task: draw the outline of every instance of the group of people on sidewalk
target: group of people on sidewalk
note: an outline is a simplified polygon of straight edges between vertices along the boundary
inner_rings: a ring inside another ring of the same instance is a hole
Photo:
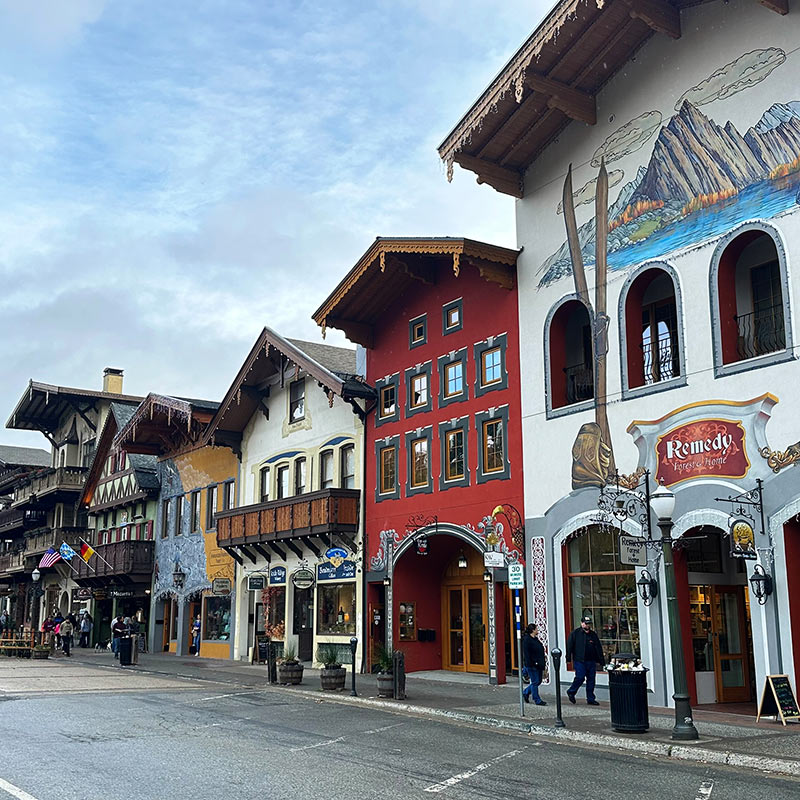
[[[79,621],[72,612],[65,617],[58,609],[53,616],[47,616],[43,622],[40,629],[47,639],[52,639],[57,649],[62,649],[66,656],[70,656],[75,632],[79,633],[79,647],[84,648],[89,647],[89,639],[93,624],[92,618],[88,611],[82,610]]]
[[[576,703],[576,694],[586,680],[586,697],[588,705],[599,705],[595,695],[596,672],[598,665],[602,668],[605,663],[603,648],[598,636],[592,628],[592,617],[584,614],[579,628],[572,631],[568,637],[566,649],[566,660],[573,662],[575,677],[566,693],[570,703]],[[526,703],[534,702],[538,705],[546,705],[539,695],[538,688],[542,681],[547,665],[544,647],[538,637],[538,626],[532,623],[527,626],[523,643],[523,677],[529,681],[522,694]]]

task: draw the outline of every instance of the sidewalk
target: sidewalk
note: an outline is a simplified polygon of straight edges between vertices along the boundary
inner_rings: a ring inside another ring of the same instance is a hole
[[[407,675],[405,702],[377,698],[376,678],[371,675],[356,675],[358,697],[350,697],[350,674],[344,692],[321,692],[318,670],[306,668],[302,685],[295,687],[274,686],[275,690],[346,704],[356,704],[401,713],[449,719],[460,722],[561,740],[566,743],[614,748],[682,760],[750,768],[778,775],[800,776],[800,723],[791,723],[785,727],[769,719],[756,723],[755,717],[712,711],[695,711],[694,720],[701,737],[697,742],[673,743],[670,736],[675,714],[671,709],[649,708],[650,730],[644,734],[620,734],[611,729],[608,703],[590,706],[580,700],[573,706],[563,699],[562,714],[566,728],[555,728],[556,705],[552,688],[542,687],[541,694],[547,706],[524,705],[525,717],[520,717],[518,686],[516,682],[500,686],[487,685],[482,677],[442,672]],[[125,669],[145,671],[168,676],[208,681],[241,688],[266,688],[266,666],[221,660],[177,656],[166,654],[142,654],[138,665]],[[77,650],[73,660],[113,668],[116,663],[111,654]]]

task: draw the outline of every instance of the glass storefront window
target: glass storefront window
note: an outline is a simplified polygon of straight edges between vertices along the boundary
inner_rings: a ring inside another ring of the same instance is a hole
[[[318,614],[317,623],[317,634],[328,634],[355,635],[355,599],[356,585],[353,581],[349,583],[318,584],[317,599]]]
[[[267,605],[267,626],[264,630],[272,639],[279,640],[284,639],[285,633],[286,586],[272,586],[261,595],[266,595]]]
[[[615,653],[631,652],[639,656],[640,646],[638,621],[636,579],[634,571],[619,561],[617,533],[593,525],[567,544],[567,571],[570,629],[577,628],[584,613],[590,614],[607,658]]]
[[[205,597],[205,612],[203,640],[220,640],[227,641],[230,637],[230,624],[231,606],[230,597],[210,597]]]

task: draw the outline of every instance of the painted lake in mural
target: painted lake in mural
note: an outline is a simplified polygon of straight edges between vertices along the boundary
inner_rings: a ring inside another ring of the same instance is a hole
[[[800,172],[776,181],[766,181],[747,188],[731,198],[719,201],[713,206],[701,209],[652,233],[646,238],[609,255],[608,263],[611,269],[621,269],[649,260],[661,258],[666,254],[701,242],[724,233],[739,224],[748,220],[770,218],[798,207],[798,192],[800,188]]]

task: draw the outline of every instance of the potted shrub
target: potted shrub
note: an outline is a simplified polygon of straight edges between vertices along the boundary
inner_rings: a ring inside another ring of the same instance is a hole
[[[50,653],[50,649],[49,645],[40,644],[35,646],[32,651],[32,659],[45,659],[49,658]]]
[[[343,690],[346,678],[346,669],[342,667],[339,657],[338,648],[334,643],[326,643],[319,646],[317,652],[317,660],[322,663],[323,667],[320,674],[322,689],[330,691],[335,690]]]
[[[377,649],[376,656],[376,663],[378,668],[377,677],[377,691],[378,697],[392,698],[394,695],[393,656],[394,651],[382,646]]]
[[[296,649],[292,644],[286,644],[283,655],[279,661],[278,666],[278,682],[282,684],[291,685],[297,685],[301,683],[304,669],[303,664],[298,661],[296,657]]]

